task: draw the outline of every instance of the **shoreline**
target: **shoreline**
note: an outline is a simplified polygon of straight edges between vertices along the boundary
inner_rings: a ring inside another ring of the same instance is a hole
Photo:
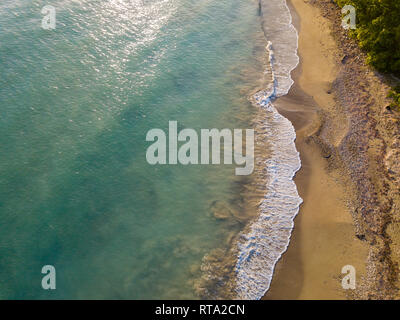
[[[288,95],[275,101],[279,112],[291,121],[296,130],[296,146],[302,160],[302,167],[294,178],[299,194],[304,201],[295,220],[295,225],[288,249],[277,263],[269,291],[265,294],[263,299],[302,299],[391,298],[394,294],[393,282],[397,280],[394,270],[394,258],[392,252],[399,252],[399,242],[384,234],[388,224],[386,217],[395,213],[381,206],[388,205],[375,199],[389,198],[376,184],[385,172],[379,165],[388,153],[375,148],[377,154],[371,155],[376,136],[375,127],[365,127],[372,119],[368,117],[369,112],[383,113],[387,88],[362,61],[358,47],[340,28],[340,11],[331,1],[316,1],[289,0],[288,5],[292,14],[293,22],[299,34],[299,49],[300,64],[292,73],[294,83]],[[356,267],[357,290],[343,290],[341,286],[341,268],[347,264]],[[394,196],[398,181],[395,177],[392,186],[384,185],[389,192],[393,211],[399,199]],[[379,96],[382,100],[357,100],[360,95]],[[359,89],[358,85],[367,72],[371,82]],[[391,159],[391,171],[400,176],[400,171],[395,171],[395,161]],[[375,216],[367,215],[371,209],[371,205],[375,205]],[[366,111],[367,118],[359,118],[363,107]],[[393,227],[392,236],[399,230],[397,223]],[[353,56],[349,63],[343,61],[349,58],[352,51]],[[356,140],[352,137],[360,138],[361,133],[366,139]],[[351,77],[352,83],[347,82],[346,76]],[[345,50],[351,51],[343,57]],[[339,36],[347,38],[338,40]]]
[[[364,272],[365,267],[362,262],[366,259],[367,252],[358,239],[354,239],[351,215],[347,210],[344,198],[345,194],[342,186],[338,185],[327,169],[327,156],[319,145],[309,142],[311,138],[323,128],[323,106],[332,104],[332,97],[325,92],[326,83],[333,81],[336,73],[334,61],[326,52],[334,49],[334,41],[329,41],[328,26],[320,27],[324,21],[317,15],[316,9],[299,1],[287,1],[299,36],[298,54],[300,58],[299,66],[291,73],[294,83],[288,95],[277,101],[278,110],[293,123],[296,130],[296,147],[300,154],[302,167],[294,179],[303,202],[297,217],[288,250],[277,264],[271,287],[263,299],[345,299],[345,293],[340,284],[341,270],[344,265],[350,264],[355,266],[359,274]],[[353,257],[357,252],[357,258]]]

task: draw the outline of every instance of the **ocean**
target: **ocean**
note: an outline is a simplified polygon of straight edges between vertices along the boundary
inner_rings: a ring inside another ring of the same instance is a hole
[[[285,0],[199,0],[2,0],[0,7],[0,299],[204,299],[231,298],[260,299],[269,287],[275,265],[288,246],[295,216],[302,201],[292,179],[301,164],[294,144],[295,132],[290,122],[279,114],[273,104],[275,99],[287,94],[292,84],[290,73],[298,64],[297,37]],[[157,127],[168,132],[169,121],[177,121],[179,129],[239,129],[254,128],[256,133],[256,169],[251,176],[235,176],[235,165],[150,165],[146,160],[146,132]],[[44,290],[41,284],[45,264],[56,268],[56,290]],[[42,29],[43,9],[47,4],[56,9],[55,29]]]

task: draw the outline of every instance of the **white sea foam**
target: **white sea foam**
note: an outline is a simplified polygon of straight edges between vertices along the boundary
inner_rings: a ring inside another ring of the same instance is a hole
[[[267,175],[267,192],[260,205],[260,215],[252,223],[245,233],[240,236],[238,260],[236,264],[237,284],[236,291],[239,299],[260,299],[269,288],[276,263],[288,247],[294,223],[293,221],[298,212],[302,200],[299,196],[293,178],[301,166],[300,158],[295,146],[296,133],[290,121],[278,113],[272,102],[277,98],[287,94],[293,83],[290,73],[299,64],[299,58],[297,54],[298,40],[298,34],[292,23],[292,18],[285,0],[262,1],[263,16],[265,20],[263,27],[268,43],[267,48],[272,76],[271,84],[254,96],[256,103],[267,110],[267,117],[265,125],[265,134],[271,145],[271,153],[265,163]]]

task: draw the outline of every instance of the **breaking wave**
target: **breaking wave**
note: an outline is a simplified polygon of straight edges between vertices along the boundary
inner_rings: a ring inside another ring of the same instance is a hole
[[[298,42],[298,34],[292,23],[292,18],[285,0],[260,0],[265,37],[268,41],[267,50],[269,63],[268,70],[271,80],[267,88],[256,93],[253,97],[257,105],[265,109],[267,117],[263,126],[265,135],[271,146],[271,152],[265,161],[266,179],[266,193],[259,206],[260,210],[259,215],[241,235],[238,244],[238,255],[235,270],[237,279],[235,290],[239,299],[260,299],[269,289],[276,263],[288,247],[296,216],[302,201],[298,194],[293,178],[301,166],[300,157],[295,145],[296,134],[292,123],[287,119],[279,114],[273,103],[275,99],[287,94],[293,83],[290,73],[299,64],[299,58],[297,54]]]

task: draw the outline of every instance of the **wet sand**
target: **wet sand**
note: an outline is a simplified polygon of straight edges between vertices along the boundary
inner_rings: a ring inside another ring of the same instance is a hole
[[[357,238],[351,211],[348,206],[349,196],[351,192],[350,183],[345,183],[346,172],[339,166],[332,165],[330,150],[313,138],[317,133],[333,146],[338,146],[347,133],[349,124],[345,114],[337,111],[338,107],[331,92],[331,86],[337,75],[338,69],[336,59],[336,43],[331,34],[330,21],[321,16],[319,9],[302,0],[291,0],[289,4],[299,36],[299,48],[300,64],[292,74],[295,84],[287,96],[280,99],[276,102],[278,109],[283,115],[291,120],[296,129],[297,135],[296,145],[302,159],[302,168],[294,178],[300,195],[304,201],[295,220],[295,226],[289,248],[277,264],[271,286],[264,299],[344,299],[352,295],[351,290],[343,290],[341,284],[343,275],[341,271],[343,266],[350,265],[356,267],[358,281],[365,273],[369,245]],[[330,116],[330,125],[326,126],[321,112]]]

